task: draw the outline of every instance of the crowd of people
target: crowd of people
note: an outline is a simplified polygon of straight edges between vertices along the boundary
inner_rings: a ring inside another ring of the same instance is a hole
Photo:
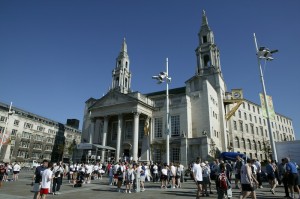
[[[123,161],[102,163],[98,162],[93,164],[89,163],[82,163],[66,164],[61,162],[55,163],[44,160],[41,165],[36,168],[34,173],[32,185],[33,185],[34,199],[41,198],[45,199],[48,194],[56,195],[60,193],[61,186],[64,178],[75,187],[80,187],[84,184],[89,184],[93,180],[101,180],[105,174],[108,178],[108,185],[115,186],[116,192],[131,193],[137,191],[146,191],[145,182],[159,183],[161,189],[171,188],[172,189],[181,188],[184,181],[185,176],[190,176],[190,179],[195,180],[197,191],[197,198],[208,196],[212,193],[212,181],[217,191],[216,197],[220,199],[232,197],[232,189],[239,189],[241,192],[240,198],[243,199],[249,197],[256,199],[256,189],[261,189],[263,179],[268,179],[271,194],[276,194],[276,186],[283,184],[285,194],[285,198],[295,198],[295,192],[300,197],[300,193],[298,179],[299,179],[297,165],[289,160],[289,158],[283,158],[281,163],[277,165],[275,161],[268,160],[264,171],[260,162],[256,159],[243,159],[238,155],[235,161],[225,161],[217,159],[210,163],[207,161],[201,161],[200,157],[186,168],[181,164],[177,163],[170,163],[170,165],[159,163],[151,163],[137,162],[133,161],[127,162]],[[0,188],[3,182],[8,181],[8,175],[12,173],[11,181],[18,181],[18,177],[21,167],[19,163],[9,164],[0,164]],[[232,180],[234,175],[234,181]]]

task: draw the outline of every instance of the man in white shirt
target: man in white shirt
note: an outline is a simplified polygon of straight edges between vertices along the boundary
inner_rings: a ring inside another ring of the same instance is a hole
[[[45,170],[41,172],[42,178],[40,194],[42,199],[46,199],[47,194],[49,194],[50,187],[51,185],[51,181],[53,173],[51,170],[52,166],[53,166],[52,162],[49,162],[48,164],[48,168]]]
[[[170,171],[172,182],[172,188],[175,188],[175,182],[176,172],[176,168],[172,162],[171,163]]]
[[[202,191],[202,184],[203,180],[202,173],[202,169],[200,163],[201,161],[199,157],[198,157],[195,164],[193,166],[192,171],[194,180],[197,186],[197,194],[196,199],[199,199],[200,197],[200,195]]]
[[[18,163],[17,161],[16,163],[13,167],[13,181],[17,181],[18,180],[18,176],[21,168],[19,164]]]

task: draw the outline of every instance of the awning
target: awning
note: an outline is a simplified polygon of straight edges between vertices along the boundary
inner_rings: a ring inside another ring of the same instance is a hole
[[[97,149],[102,149],[115,151],[116,149],[112,147],[108,146],[105,146],[97,144],[83,143],[81,143],[77,145],[77,149],[86,149],[90,150]]]

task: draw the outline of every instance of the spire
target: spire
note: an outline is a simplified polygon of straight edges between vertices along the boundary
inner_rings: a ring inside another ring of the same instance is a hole
[[[205,11],[204,9],[202,12],[202,26],[208,26],[208,22]]]
[[[122,52],[126,52],[127,54],[127,49],[126,38],[124,37],[122,46],[121,51]]]

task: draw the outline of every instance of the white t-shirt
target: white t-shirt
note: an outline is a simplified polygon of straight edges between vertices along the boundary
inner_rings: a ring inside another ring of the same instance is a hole
[[[94,165],[93,169],[94,171],[98,171],[99,170],[99,166],[98,165]]]
[[[176,167],[172,165],[170,168],[171,172],[172,177],[173,176],[176,176]]]
[[[203,181],[202,173],[202,169],[200,165],[200,162],[199,164],[195,163],[193,166],[192,170],[194,174],[196,182],[197,181]]]
[[[20,171],[21,167],[20,169],[20,165],[16,164],[13,166],[13,171]]]
[[[167,176],[168,174],[168,170],[165,168],[164,168],[161,170],[162,174]]]
[[[157,165],[154,165],[153,168],[153,173],[156,174],[158,173],[158,169]]]
[[[42,178],[41,188],[46,188],[50,189],[51,184],[51,180],[53,172],[49,169],[47,169],[41,172]]]

